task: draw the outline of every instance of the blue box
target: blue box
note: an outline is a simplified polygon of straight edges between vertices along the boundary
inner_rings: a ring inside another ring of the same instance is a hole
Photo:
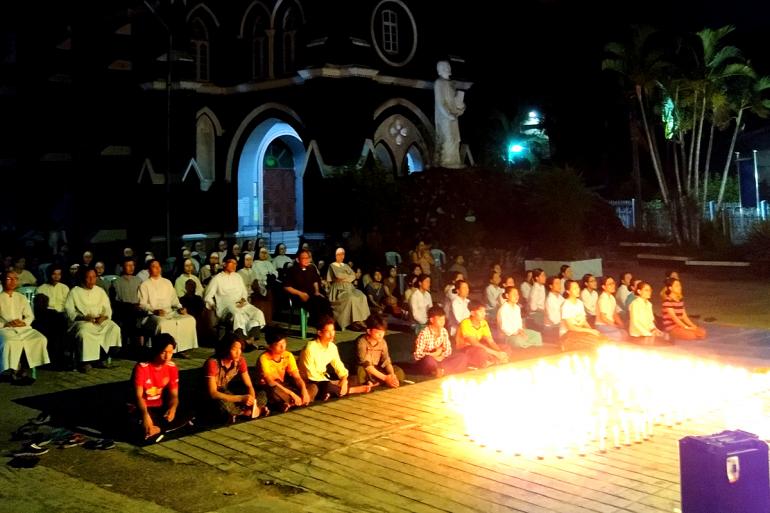
[[[682,513],[770,513],[770,473],[768,462],[768,445],[753,434],[738,430],[703,436],[689,436],[679,440]]]

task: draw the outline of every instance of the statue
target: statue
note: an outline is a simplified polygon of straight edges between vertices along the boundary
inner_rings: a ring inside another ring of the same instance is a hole
[[[437,71],[439,75],[434,84],[435,102],[436,150],[435,165],[450,168],[463,168],[459,153],[460,139],[458,117],[465,112],[464,91],[456,91],[454,83],[450,78],[451,74],[451,67],[449,61],[440,61],[437,65]]]

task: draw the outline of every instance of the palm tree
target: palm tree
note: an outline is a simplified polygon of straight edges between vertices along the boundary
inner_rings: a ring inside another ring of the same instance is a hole
[[[738,78],[732,86],[733,99],[731,103],[735,117],[735,126],[723,170],[719,195],[717,201],[717,211],[721,208],[724,197],[726,183],[735,144],[739,131],[743,128],[741,124],[744,112],[749,111],[763,118],[770,116],[770,76],[765,76],[758,78],[754,76],[745,75]]]
[[[643,128],[651,160],[663,201],[673,218],[675,214],[668,185],[664,175],[655,130],[650,127],[647,112],[651,107],[649,98],[656,90],[662,78],[670,68],[670,64],[663,57],[663,52],[654,46],[654,39],[657,33],[651,26],[636,26],[632,28],[630,40],[627,44],[611,42],[604,46],[604,51],[607,56],[602,62],[602,69],[617,73],[623,79],[632,114],[629,118],[629,126],[633,144],[634,134],[638,133],[634,125],[638,124]],[[638,162],[635,158],[633,162],[635,167],[633,171],[638,204],[641,205],[641,182]],[[681,245],[681,237],[676,225],[672,222],[672,232],[677,243]]]

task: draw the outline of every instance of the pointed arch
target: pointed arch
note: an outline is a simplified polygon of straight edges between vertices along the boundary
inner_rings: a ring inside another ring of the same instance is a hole
[[[272,12],[271,17],[271,27],[275,28],[277,16],[281,9],[284,8],[288,9],[291,7],[289,4],[296,6],[301,17],[301,23],[303,26],[306,22],[305,14],[303,8],[301,4],[298,0],[278,0]]]
[[[231,141],[228,151],[225,172],[225,181],[229,183],[232,179],[232,169],[235,158],[235,154],[241,139],[246,131],[256,118],[271,110],[277,111],[294,120],[297,126],[305,126],[298,115],[293,109],[278,103],[270,102],[262,105],[254,109],[248,114],[244,118],[236,130]]]
[[[208,107],[202,107],[196,114],[196,120],[202,116],[207,116],[212,122],[216,131],[216,136],[220,137],[223,135],[224,131],[220,122],[218,118],[214,112]]]
[[[216,28],[220,28],[220,23],[218,19],[211,9],[207,5],[200,3],[192,8],[188,13],[185,21],[189,24],[191,19],[195,16],[196,17],[200,17],[204,16],[209,18],[214,24]],[[196,14],[197,11],[203,11],[203,12]]]
[[[206,113],[196,118],[196,146],[195,150],[196,154],[195,159],[197,169],[201,182],[201,190],[206,191],[215,180],[216,172],[215,166],[216,160],[215,156],[216,142],[216,130],[213,121]]]
[[[190,47],[195,65],[195,81],[209,81],[210,77],[210,37],[208,27],[201,17],[197,16],[188,21],[190,36]]]
[[[272,14],[262,1],[255,0],[246,8],[240,22],[240,28],[238,36],[239,39],[243,39],[248,33],[246,29],[250,26],[250,20],[252,16],[252,11],[254,11],[253,16],[257,17],[261,14],[263,14],[267,23],[269,29],[272,27]]]

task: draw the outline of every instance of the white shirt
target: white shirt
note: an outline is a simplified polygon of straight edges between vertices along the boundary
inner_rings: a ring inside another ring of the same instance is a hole
[[[153,312],[156,310],[164,310],[167,314],[171,312],[172,308],[180,309],[181,305],[174,287],[168,279],[161,277],[151,277],[143,282],[139,288],[139,304],[142,309],[149,312]]]
[[[617,304],[621,310],[625,310],[624,306],[626,301],[627,296],[631,293],[627,286],[625,284],[621,284],[618,288],[616,292],[616,296]]]
[[[532,288],[532,284],[526,281],[524,281],[520,286],[520,290],[521,296],[524,300],[528,302]]]
[[[196,275],[192,274],[181,274],[175,281],[175,290],[178,297],[184,296],[186,292],[185,287],[187,280],[192,280],[196,283],[195,291],[195,295],[203,296],[204,289],[200,280]]]
[[[273,258],[272,262],[275,269],[282,269],[287,263],[290,264],[292,263],[292,259],[285,255],[278,255]]]
[[[506,301],[499,309],[497,313],[497,325],[501,332],[508,336],[518,333],[523,327],[520,305],[516,304],[512,305],[511,303]]]
[[[499,305],[499,299],[504,291],[501,287],[490,283],[485,289],[486,306],[490,309],[496,309]]]
[[[410,297],[409,302],[410,311],[413,318],[418,324],[427,324],[428,322],[427,310],[433,306],[431,294],[427,291],[422,291],[416,288]]]
[[[62,283],[58,283],[53,285],[47,283],[38,287],[36,293],[46,295],[49,299],[49,304],[48,308],[60,312],[64,312],[64,304],[67,296],[70,290],[68,286]]]
[[[545,309],[545,305],[546,293],[544,285],[536,282],[532,286],[532,288],[529,297],[529,312],[542,311]]]
[[[561,312],[560,335],[565,334],[568,330],[566,322],[567,319],[571,319],[575,322],[584,324],[586,318],[585,309],[582,301],[578,299],[574,303],[568,300],[564,300],[561,307]]]
[[[597,312],[596,325],[608,325],[604,322],[602,322],[598,314],[600,312],[605,318],[614,322],[614,316],[617,311],[617,306],[615,297],[605,292],[602,292],[598,299],[597,306]]]
[[[629,305],[629,334],[633,337],[648,336],[652,336],[652,330],[655,329],[653,310],[650,301],[639,297]]]
[[[587,288],[581,289],[580,299],[583,303],[587,314],[592,315],[596,315],[596,309],[599,293],[595,290],[590,290]]]
[[[30,326],[34,319],[34,315],[27,299],[22,293],[15,292],[11,295],[4,291],[0,292],[0,329],[7,323],[14,320],[21,320],[25,322],[27,326]]]
[[[311,381],[328,381],[326,374],[327,365],[331,364],[338,377],[341,378],[348,376],[348,372],[341,360],[339,354],[338,349],[335,343],[331,342],[324,348],[323,344],[317,340],[312,340],[307,343],[300,356],[298,365],[301,375]]]
[[[218,317],[220,316],[227,304],[234,304],[243,299],[245,300],[248,296],[243,280],[237,273],[233,273],[221,272],[213,277],[205,291],[204,300],[207,306],[212,307],[216,304]]]
[[[544,305],[544,326],[548,326],[552,327],[561,325],[561,306],[564,301],[564,299],[562,295],[551,292],[549,292]],[[535,289],[533,288],[533,293]]]
[[[78,316],[90,316],[95,317],[103,315],[110,319],[112,314],[109,298],[102,288],[95,286],[91,289],[87,289],[83,287],[77,286],[71,290],[65,302],[65,309],[70,320],[75,321]]]
[[[452,329],[450,333],[453,333],[458,325],[466,318],[470,317],[470,312],[468,308],[469,300],[466,298],[461,298],[460,296],[456,296],[452,301],[451,308],[452,319],[451,326]]]

